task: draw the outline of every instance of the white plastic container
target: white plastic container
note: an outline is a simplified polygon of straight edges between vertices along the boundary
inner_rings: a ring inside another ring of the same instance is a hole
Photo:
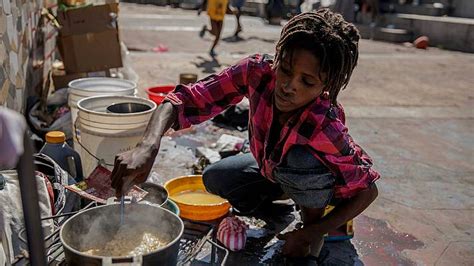
[[[134,148],[141,139],[151,117],[157,106],[154,102],[147,99],[130,96],[97,96],[83,99],[79,101],[77,105],[79,110],[77,120],[77,124],[80,134],[79,142],[83,148],[81,148],[81,157],[85,177],[87,177],[97,165],[101,159],[111,171],[112,170],[115,157],[117,154]],[[132,113],[110,113],[105,109],[110,105],[119,103],[135,103],[144,104],[150,107],[150,109],[142,112]]]
[[[81,155],[81,149],[77,142],[76,135],[80,137],[80,132],[76,130],[74,124],[77,118],[78,111],[77,104],[80,100],[89,97],[105,95],[135,95],[137,84],[128,80],[113,78],[101,77],[95,77],[91,78],[82,78],[71,81],[68,85],[69,89],[68,104],[71,108],[72,122],[72,128],[74,143],[74,149]]]

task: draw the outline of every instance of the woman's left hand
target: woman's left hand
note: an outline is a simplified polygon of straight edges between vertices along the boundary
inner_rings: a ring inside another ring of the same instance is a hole
[[[282,250],[283,255],[291,257],[304,257],[310,255],[311,249],[311,243],[313,239],[323,237],[321,236],[308,236],[306,232],[302,229],[298,229],[278,236],[279,240],[286,240]]]
[[[131,189],[133,185],[145,182],[153,166],[159,147],[152,147],[138,145],[138,146],[131,150],[117,155],[115,161],[114,168],[111,175],[112,185],[116,192],[117,199],[125,194]]]

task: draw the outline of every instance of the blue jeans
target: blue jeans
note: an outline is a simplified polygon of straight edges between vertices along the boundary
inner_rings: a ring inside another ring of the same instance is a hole
[[[240,154],[226,158],[207,167],[203,174],[204,185],[209,192],[216,194],[228,200],[233,207],[242,212],[251,212],[259,207],[265,202],[276,200],[285,193],[297,204],[309,208],[322,208],[326,206],[332,198],[335,184],[335,178],[323,164],[317,159],[304,146],[295,146],[289,152],[282,164],[274,169],[274,173],[276,184],[270,181],[261,175],[257,163],[252,154]]]

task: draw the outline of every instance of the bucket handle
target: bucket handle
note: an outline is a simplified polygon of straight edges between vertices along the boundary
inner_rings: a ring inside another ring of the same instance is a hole
[[[98,164],[98,165],[102,165],[114,167],[114,164],[112,164],[106,163],[104,159],[101,159],[96,156],[85,147],[81,142],[78,137],[77,132],[78,129],[77,122],[79,118],[76,118],[76,121],[74,121],[74,129],[73,131],[78,144],[80,145],[82,149],[83,149],[91,156],[97,160]]]
[[[120,258],[104,257],[102,260],[102,265],[105,266],[113,266],[111,265],[118,266],[123,266],[127,265],[127,266],[131,265],[136,266],[141,266],[143,261],[143,257],[141,256],[133,256],[135,257],[127,258]]]

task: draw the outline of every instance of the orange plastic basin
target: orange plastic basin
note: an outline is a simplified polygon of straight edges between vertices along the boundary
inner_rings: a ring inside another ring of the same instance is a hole
[[[178,177],[168,181],[164,186],[168,192],[169,198],[175,202],[180,208],[180,217],[191,220],[202,221],[214,220],[227,214],[230,207],[228,201],[216,195],[207,192],[203,183],[201,175],[190,175],[186,176]]]

